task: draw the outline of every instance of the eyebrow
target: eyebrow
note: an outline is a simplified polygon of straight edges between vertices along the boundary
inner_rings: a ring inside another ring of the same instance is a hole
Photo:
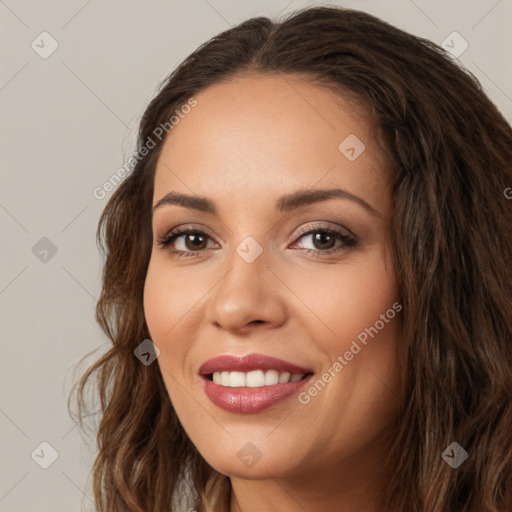
[[[334,198],[347,199],[355,202],[366,209],[370,213],[377,216],[382,217],[382,214],[361,198],[343,189],[335,188],[337,189],[320,189],[314,190],[306,189],[302,189],[290,194],[282,196],[276,201],[275,208],[281,212],[288,212],[303,206],[325,201]],[[164,205],[178,205],[183,207],[197,210],[215,215],[217,215],[217,209],[214,203],[206,197],[194,195],[189,195],[172,191],[159,200],[153,208],[153,212]]]

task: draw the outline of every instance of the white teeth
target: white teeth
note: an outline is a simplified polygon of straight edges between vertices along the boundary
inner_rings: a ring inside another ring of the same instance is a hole
[[[264,385],[265,375],[264,377],[264,372],[261,370],[257,370],[246,373],[245,382],[247,387],[260,387]]]
[[[226,371],[213,373],[213,382],[226,387],[259,387],[299,381],[303,378],[305,374],[291,374],[288,372],[282,372],[280,373],[275,370],[269,370],[265,372],[262,370],[256,370],[248,372],[228,372]]]
[[[229,386],[232,387],[244,387],[246,382],[246,377],[245,373],[241,372],[229,372]]]
[[[291,376],[291,374],[287,372],[282,372],[284,373],[280,373],[279,378],[279,383],[284,383],[289,382],[289,380]]]
[[[274,385],[278,383],[279,381],[279,374],[280,373],[275,370],[268,370],[265,374],[264,385]]]

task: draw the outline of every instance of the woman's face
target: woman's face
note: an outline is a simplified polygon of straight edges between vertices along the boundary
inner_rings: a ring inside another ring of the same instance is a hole
[[[368,121],[331,91],[288,76],[251,75],[209,87],[195,96],[198,104],[169,132],[157,165],[153,201],[153,247],[144,290],[144,308],[151,339],[160,350],[158,362],[173,406],[186,432],[205,459],[221,473],[243,479],[321,475],[328,479],[334,468],[349,467],[363,478],[368,465],[374,467],[382,436],[390,431],[398,409],[397,329],[400,306],[389,241],[391,205],[389,179],[377,147],[370,137]],[[251,356],[243,366],[229,359],[205,367],[206,362],[223,355],[239,358],[256,354],[276,358],[282,363]],[[165,247],[156,245],[175,228],[192,232],[179,235]],[[178,205],[177,194],[191,197]]]

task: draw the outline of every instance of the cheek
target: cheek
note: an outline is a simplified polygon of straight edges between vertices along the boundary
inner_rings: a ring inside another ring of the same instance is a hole
[[[176,279],[176,273],[171,277],[172,273],[162,265],[153,262],[148,269],[144,290],[143,301],[146,321],[152,341],[159,347],[160,354],[157,360],[169,398],[183,428],[196,445],[205,445],[204,433],[198,425],[210,424],[211,419],[191,396],[188,390],[191,386],[190,375],[187,371],[187,362],[191,355],[191,349],[194,345],[193,332],[191,326],[202,320],[196,316],[200,308],[198,302],[204,295],[204,290],[198,286],[187,287],[182,280]],[[208,443],[215,432],[209,430]]]
[[[383,257],[375,253],[375,257],[369,258],[364,261],[347,262],[336,267],[328,267],[320,270],[306,279],[295,279],[293,288],[297,295],[305,298],[305,303],[315,315],[307,314],[318,327],[318,335],[325,340],[332,339],[333,344],[340,344],[341,340],[354,340],[360,332],[374,325],[392,306],[398,299],[398,293],[394,271],[387,266]],[[396,313],[393,309],[389,314],[393,319]]]
[[[145,283],[143,300],[145,319],[153,341],[159,338],[164,331],[164,319],[167,318],[168,312],[172,309],[165,299],[166,293],[165,280],[160,280],[155,278],[155,274],[150,263]]]
[[[181,319],[189,312],[193,314],[194,305],[197,305],[204,294],[203,286],[192,280],[187,279],[186,282],[179,279],[179,272],[171,272],[165,262],[160,262],[158,257],[150,261],[145,283],[143,301],[146,321],[150,332],[155,340],[172,339],[174,333],[178,330]]]
[[[151,339],[160,350],[158,361],[160,367],[169,392],[173,392],[175,388],[179,390],[182,382],[186,375],[186,366],[191,354],[191,349],[195,343],[194,330],[203,320],[202,306],[205,299],[205,283],[193,276],[182,277],[178,271],[173,272],[165,261],[159,261],[158,257],[150,262],[145,282],[143,300],[145,318]]]
[[[174,343],[170,346],[169,340],[179,340],[176,334],[179,318],[184,314],[179,312],[183,302],[181,294],[180,300],[176,300],[177,295],[166,272],[159,271],[156,265],[150,263],[145,281],[143,301],[145,317],[151,340],[157,345],[160,351],[158,362],[161,368],[163,377],[169,389],[169,379],[170,374],[176,374],[176,368],[171,365],[178,363],[176,355],[179,351],[179,344]],[[173,357],[169,357],[172,351]]]

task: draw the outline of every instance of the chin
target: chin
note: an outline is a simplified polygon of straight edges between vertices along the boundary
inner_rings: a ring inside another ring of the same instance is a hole
[[[267,479],[271,476],[282,476],[295,472],[300,462],[297,456],[297,449],[282,449],[276,452],[276,448],[262,437],[261,442],[248,440],[240,441],[233,439],[229,445],[219,445],[213,451],[210,444],[208,453],[200,452],[206,461],[219,472],[230,477],[245,479]],[[282,443],[276,443],[282,447]]]

